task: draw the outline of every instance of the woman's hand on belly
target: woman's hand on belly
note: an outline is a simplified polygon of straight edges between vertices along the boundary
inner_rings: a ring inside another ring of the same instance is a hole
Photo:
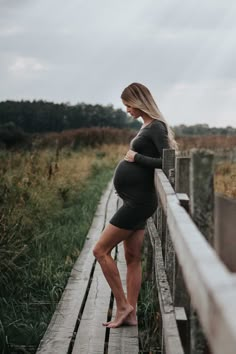
[[[134,156],[135,156],[137,152],[133,151],[134,150],[129,150],[126,154],[124,158],[124,160],[128,161],[129,162],[134,162]]]

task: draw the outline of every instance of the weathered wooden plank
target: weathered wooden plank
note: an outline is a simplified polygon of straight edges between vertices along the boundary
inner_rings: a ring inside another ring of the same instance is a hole
[[[159,196],[158,195],[158,199],[157,218],[157,222],[156,226],[158,231],[158,234],[161,240],[162,246],[162,251],[163,257],[165,260],[166,246],[166,231],[167,227],[166,222],[166,215],[164,211],[163,210],[161,200]]]
[[[179,201],[181,206],[185,208],[185,209],[189,214],[190,210],[190,203],[188,195],[184,193],[176,193],[176,195]]]
[[[179,265],[177,259],[175,263],[176,265],[176,273],[175,292],[173,296],[173,298],[175,306],[179,306],[180,308],[184,308],[189,317],[190,311],[190,298],[185,285],[181,269]],[[188,212],[189,212],[189,197],[184,193],[176,193],[176,195],[181,206]]]
[[[156,168],[155,172],[154,179],[156,190],[158,190],[158,203],[159,203],[157,212],[158,220],[157,226],[162,243],[162,247],[163,257],[165,261],[165,264],[172,290],[175,282],[174,277],[174,272],[172,272],[173,267],[175,262],[174,255],[174,251],[168,235],[168,229],[166,226],[167,201],[167,196],[171,195],[175,195],[175,192],[173,188],[170,184],[168,179],[162,170]]]
[[[214,155],[212,151],[201,149],[192,149],[190,152],[191,159],[190,160],[190,206],[192,218],[200,230],[209,242],[213,245],[213,195],[214,197],[213,181]],[[190,310],[191,314],[190,318],[191,324],[191,354],[204,354],[207,347],[207,343],[203,333],[195,311],[191,308]]]
[[[110,329],[108,349],[108,354],[125,354],[127,353],[132,354],[139,353],[138,327],[139,326],[123,326],[118,328]],[[126,294],[126,273],[127,269],[124,254],[123,243],[118,245],[117,264],[120,273],[122,284],[124,288]],[[114,303],[112,314],[112,318],[114,318],[116,311],[116,304]]]
[[[184,209],[180,206],[176,196],[167,196],[167,216],[169,228],[172,240],[183,274],[188,291],[191,297],[192,304],[198,314],[200,321],[212,350],[214,354],[234,354],[236,346],[236,305],[235,301],[236,295],[236,283],[234,279],[212,249]]]
[[[173,300],[174,298],[175,290],[176,270],[176,264],[175,253],[174,249],[169,233],[168,227],[167,226],[166,233],[165,250],[165,254],[164,263],[168,281],[170,287],[172,298]]]
[[[154,224],[150,217],[147,222],[147,226],[150,238],[154,248],[155,273],[156,279],[156,284],[158,291],[159,303],[160,307],[163,326],[162,332],[163,331],[165,347],[165,354],[184,354],[179,334],[175,317],[175,310],[172,299],[169,285],[167,279],[162,255],[160,238],[158,234]]]
[[[190,193],[189,191],[190,179],[190,157],[176,157],[175,166],[175,191],[178,193],[186,193],[189,197]]]
[[[125,353],[133,354],[137,354],[139,353],[138,340],[137,341],[136,327],[134,326],[123,326],[118,328],[110,329],[110,337],[112,331],[112,338],[109,337],[109,341],[108,354],[127,354]]]
[[[175,312],[176,320],[179,321],[187,321],[187,318],[186,313],[184,307],[175,307]]]
[[[208,241],[212,243],[213,231],[213,156],[214,158],[213,152],[208,152],[205,150],[192,149],[190,153],[191,158],[190,161],[190,206],[192,218],[200,230],[204,235]],[[191,354],[204,354],[207,347],[207,343],[196,312],[191,306],[190,310],[191,346],[190,350]]]
[[[188,320],[184,307],[175,307],[175,314],[179,332],[181,340],[185,353],[189,353],[190,350],[189,339]]]
[[[102,326],[102,323],[107,321],[107,314],[108,314],[111,292],[110,288],[97,261],[96,264],[91,286],[82,316],[74,344],[72,354],[82,353],[83,354],[91,354],[95,353],[99,354],[103,354],[104,350],[106,331],[106,327]],[[114,191],[113,191],[107,205],[107,211],[106,224],[117,209],[117,197]]]
[[[167,196],[170,195],[175,195],[175,191],[174,190],[163,171],[157,168],[158,169],[155,169],[154,181],[156,189],[157,191],[158,189],[158,195],[161,201],[163,211],[166,215],[167,205]]]
[[[175,165],[175,150],[173,149],[163,149],[162,164],[162,169],[164,173],[168,178],[169,176],[169,171],[170,169],[174,169]]]
[[[213,227],[214,223],[213,218],[214,194],[213,180],[214,172],[214,154],[212,151],[203,149],[191,149],[190,154],[191,154],[190,167],[190,204],[191,216],[203,235],[204,235],[210,244],[213,245]]]
[[[214,218],[215,230],[215,234],[214,245],[218,254],[224,263],[228,268],[231,272],[236,272],[236,210],[236,199],[230,198],[219,194],[215,194],[214,212],[215,214]]]
[[[106,212],[107,200],[109,199],[112,189],[112,181],[108,186],[101,199],[96,212],[84,246],[79,257],[74,266],[66,287],[63,293],[62,297],[52,318],[45,334],[38,348],[37,353],[51,353],[49,354],[67,353],[76,324],[79,312],[82,307],[85,293],[88,286],[90,277],[94,264],[94,257],[92,253],[92,249],[102,230],[106,219]]]
[[[107,314],[109,306],[110,298],[111,293],[110,288],[104,276],[100,267],[96,266],[95,272],[93,277],[91,286],[84,310],[73,348],[72,354],[76,354],[79,353],[83,354],[91,353],[104,354],[104,349],[106,329],[102,324],[107,318]]]

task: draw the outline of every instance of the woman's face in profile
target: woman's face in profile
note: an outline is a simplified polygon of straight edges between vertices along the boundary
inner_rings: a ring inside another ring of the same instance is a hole
[[[142,113],[142,111],[137,108],[134,108],[129,105],[129,104],[122,100],[122,101],[126,108],[127,113],[131,115],[134,119],[136,119],[140,117]]]

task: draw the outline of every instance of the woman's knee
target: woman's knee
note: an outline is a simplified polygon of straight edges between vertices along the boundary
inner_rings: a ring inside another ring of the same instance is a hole
[[[101,255],[101,250],[98,244],[96,244],[93,250],[93,254],[96,259],[100,257],[99,256]]]
[[[141,261],[141,252],[133,252],[132,250],[126,249],[125,252],[125,257],[127,265],[135,263],[140,263]]]
[[[99,243],[97,243],[94,248],[93,250],[93,254],[94,256],[98,261],[102,259],[106,256],[106,253]]]

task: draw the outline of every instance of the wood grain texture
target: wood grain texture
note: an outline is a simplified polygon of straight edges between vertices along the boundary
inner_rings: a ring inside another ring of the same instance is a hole
[[[190,193],[189,189],[190,181],[190,157],[176,157],[175,164],[175,189],[176,193],[186,193],[189,197]]]
[[[101,324],[107,321],[107,315],[109,310],[109,306],[111,294],[110,288],[105,278],[98,262],[96,262],[95,269],[92,280],[91,286],[82,316],[74,344],[72,354],[91,354],[95,353],[100,354],[104,354],[104,349],[106,332],[106,328]],[[108,200],[106,211],[107,210],[106,220],[105,224],[107,224],[117,209],[117,197],[113,189]]]
[[[109,307],[111,293],[109,285],[108,285],[102,272],[98,264],[96,267],[91,286],[82,317],[73,348],[72,354],[76,354],[79,353],[83,354],[87,353],[91,353],[104,354],[104,348],[106,328],[101,324],[107,320],[107,314]]]
[[[154,180],[156,191],[157,191],[158,197],[161,201],[162,207],[162,209],[166,215],[167,209],[167,196],[171,195],[175,195],[175,192],[173,188],[169,182],[168,178],[165,176],[164,172],[160,169],[155,169]]]
[[[109,340],[108,350],[108,354],[127,354],[125,353],[134,354],[138,354],[139,352],[138,326],[123,326],[118,328],[110,329]],[[126,294],[126,271],[127,269],[125,260],[124,255],[123,243],[118,245],[117,265],[120,273],[122,284]],[[116,304],[114,304],[112,315],[113,320],[116,312]]]
[[[163,326],[162,331],[164,337],[165,351],[166,354],[182,354],[184,353],[181,342],[176,321],[175,314],[175,309],[173,303],[170,289],[165,270],[161,247],[161,241],[151,217],[147,222],[147,226],[149,234],[154,250],[155,274],[156,280],[156,284],[158,291],[158,295],[161,314]]]
[[[211,151],[203,149],[191,149],[190,154],[191,158],[190,163],[190,204],[191,216],[201,232],[212,246],[214,244],[213,240],[214,232],[213,227],[214,223],[213,218],[214,194],[213,178],[214,174],[214,153]]]
[[[169,176],[169,171],[170,169],[174,169],[175,165],[175,150],[173,149],[163,149],[162,164],[162,169],[164,173],[168,178]]]
[[[214,214],[215,235],[214,240],[214,246],[221,259],[231,272],[236,272],[236,216],[236,199],[231,198],[215,193]]]
[[[236,346],[236,284],[235,279],[228,271],[184,209],[179,204],[177,197],[173,196],[167,197],[167,218],[171,237],[174,247],[191,299],[192,304],[198,315],[205,334],[214,354],[234,354]]]
[[[92,250],[102,231],[121,203],[114,190],[111,181],[99,204],[92,224],[82,251],[72,271],[67,285],[47,330],[39,346],[37,353],[58,354],[65,354],[69,352],[73,354],[89,354],[98,353],[103,354],[107,344],[106,342],[108,329],[101,324],[107,320],[108,314],[112,312],[109,307],[111,298],[111,291],[99,264],[95,261]],[[110,338],[113,344],[114,353],[138,353],[138,332],[137,327],[123,327],[119,329],[115,329]],[[126,283],[126,264],[124,259],[123,244],[120,243],[118,253],[118,266],[121,273],[121,277],[124,287]],[[115,257],[116,249],[114,248],[111,255]],[[113,314],[117,309],[114,307]]]

